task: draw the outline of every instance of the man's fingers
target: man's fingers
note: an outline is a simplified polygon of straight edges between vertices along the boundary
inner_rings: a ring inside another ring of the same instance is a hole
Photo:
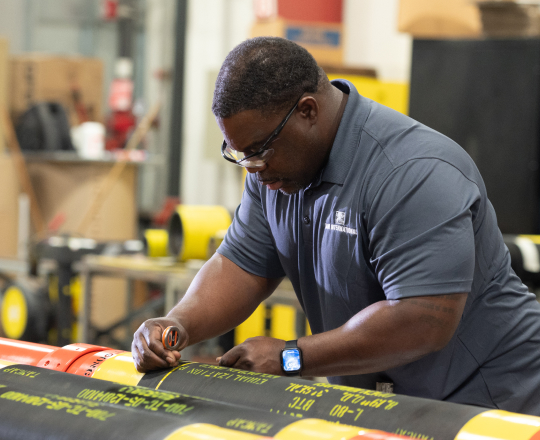
[[[178,365],[181,356],[179,350],[188,345],[188,336],[186,330],[179,324],[170,319],[164,318],[157,318],[145,321],[136,332],[133,339],[132,348],[133,357],[136,368],[140,372],[144,372],[152,370],[173,367]],[[164,329],[172,325],[178,328],[178,334],[177,336],[181,342],[179,349],[171,350],[165,348],[163,342],[163,333]]]
[[[140,372],[145,372],[150,370],[167,368],[170,365],[167,361],[161,358],[148,349],[140,353],[139,357],[136,362],[137,368]]]
[[[238,346],[233,348],[227,352],[220,358],[219,363],[220,366],[233,367],[239,357],[238,348]]]
[[[163,329],[159,326],[154,326],[150,329],[146,328],[142,331],[146,344],[151,352],[155,353],[158,357],[172,364],[176,360],[173,354],[163,346],[162,339],[162,333]]]
[[[145,370],[146,371],[154,369],[165,368],[176,361],[175,357],[164,349],[160,338],[157,342],[155,338],[154,340],[156,334],[160,335],[159,329],[157,332],[148,331],[146,327],[138,337],[134,338],[134,345],[138,353],[138,357],[136,360],[136,366],[139,371]]]

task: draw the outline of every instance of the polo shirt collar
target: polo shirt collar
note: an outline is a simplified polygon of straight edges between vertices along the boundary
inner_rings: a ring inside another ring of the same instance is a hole
[[[364,125],[370,110],[369,101],[361,97],[352,83],[342,79],[330,81],[335,86],[346,93],[347,88],[349,91],[349,96],[347,102],[327,163],[312,186],[317,186],[323,181],[338,184],[343,184],[352,164],[355,155],[357,150],[360,133]]]

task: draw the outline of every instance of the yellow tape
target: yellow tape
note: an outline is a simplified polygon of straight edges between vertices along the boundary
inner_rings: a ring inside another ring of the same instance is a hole
[[[6,336],[11,339],[20,339],[23,335],[27,325],[28,313],[27,303],[23,292],[17,286],[11,286],[5,291],[2,303],[2,318],[1,320],[3,329]]]
[[[209,424],[197,423],[199,424],[194,424],[183,427],[175,431],[163,440],[251,440],[264,438],[258,435],[250,434],[219,427]]]
[[[359,435],[362,432],[366,431],[362,428],[338,424],[332,422],[316,419],[303,419],[292,423],[278,432],[274,437],[276,440],[297,440],[301,438],[311,439],[338,440],[346,440]]]
[[[540,417],[531,416],[518,414],[500,410],[490,410],[476,416],[466,423],[455,438],[455,440],[530,440],[532,436],[540,431]]]
[[[102,362],[100,366],[96,370],[92,376],[93,378],[115,382],[126,385],[137,385],[144,375],[144,373],[140,373],[136,370],[132,356],[128,351],[123,353],[120,353]]]

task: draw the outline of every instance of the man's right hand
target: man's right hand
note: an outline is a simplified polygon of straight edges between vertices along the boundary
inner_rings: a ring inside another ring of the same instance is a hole
[[[167,368],[176,366],[181,356],[180,351],[188,345],[189,340],[187,332],[178,320],[172,318],[165,317],[150,319],[144,322],[135,333],[132,344],[132,354],[136,368],[140,372],[146,372],[151,370]],[[162,333],[168,326],[175,326],[179,329],[181,344],[178,350],[171,351],[164,348],[162,341]]]

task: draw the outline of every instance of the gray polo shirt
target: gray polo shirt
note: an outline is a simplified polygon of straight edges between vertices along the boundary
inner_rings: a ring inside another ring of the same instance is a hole
[[[460,324],[453,338],[445,348],[404,366],[374,374],[331,377],[330,382],[372,389],[377,381],[392,381],[398,393],[540,415],[540,306],[510,268],[510,258],[497,226],[495,213],[488,199],[483,181],[474,163],[462,148],[448,138],[401,114],[361,96],[350,82],[339,80],[332,84],[350,95],[327,163],[313,183],[296,195],[288,196],[260,185],[253,175],[248,175],[242,200],[219,252],[245,270],[262,277],[289,277],[314,334],[337,328],[370,304],[388,299],[470,292]]]

